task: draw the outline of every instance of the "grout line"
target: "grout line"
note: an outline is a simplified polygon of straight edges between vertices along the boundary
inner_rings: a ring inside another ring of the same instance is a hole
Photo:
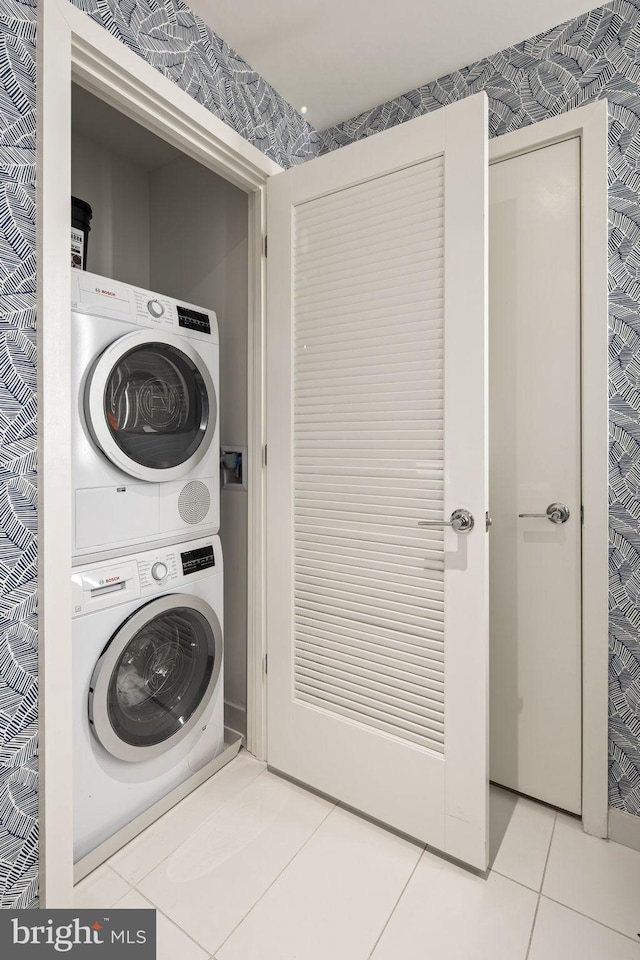
[[[217,949],[220,950],[233,935],[271,888],[289,867],[328,818],[338,807],[338,803],[333,803],[330,809],[301,845],[254,902],[250,906],[247,911],[222,942]]]
[[[206,953],[207,949],[185,930],[181,927],[165,913],[154,905],[152,904],[155,908],[157,913],[161,914],[164,918],[186,936],[190,942],[191,942]],[[157,939],[157,927],[156,929],[156,941]],[[153,902],[149,901],[147,902],[151,903]],[[158,945],[156,942],[156,948]]]
[[[538,892],[535,910],[531,927],[527,948],[524,960],[528,960],[533,940],[534,933],[540,904],[541,900],[541,893]]]
[[[137,888],[133,888],[130,892],[134,892],[148,903],[152,909],[165,918],[170,924],[178,929],[195,945],[200,949],[206,952],[206,948],[185,930],[181,927],[170,917],[155,904],[149,897],[144,895]],[[157,928],[156,924],[156,948],[158,947]],[[114,909],[117,908],[118,903],[125,897],[123,897],[114,905]]]
[[[532,886],[514,878],[508,874],[504,873],[492,866],[489,868],[489,872],[498,874],[502,877],[527,889],[537,894],[541,894],[549,858],[552,840],[555,829],[556,817],[554,816],[549,842],[545,858],[545,861],[539,887]]]
[[[540,905],[542,897],[542,890],[544,883],[556,826],[557,820],[557,811],[556,813],[553,822],[542,875],[532,924],[527,949],[524,960],[528,960],[532,944]]]
[[[588,914],[569,906],[565,903],[547,895],[542,895],[545,899],[562,907],[608,930],[633,942],[638,945],[638,935],[628,934],[601,921]]]
[[[75,902],[75,896],[82,886],[86,884],[88,885],[91,880],[98,872],[104,868],[109,872],[113,873],[117,879],[125,883],[128,889],[125,893],[118,896],[117,901],[121,899],[134,889],[133,885],[110,866],[108,862],[104,862],[97,867],[76,884],[74,884],[72,890],[73,899]],[[97,909],[115,907],[115,903],[112,902],[107,904],[103,902],[94,908]],[[84,907],[74,907],[74,909],[84,909]],[[95,909],[90,906],[89,909]]]
[[[520,880],[518,880],[507,874],[490,867],[487,873],[487,880],[489,874],[496,874],[514,884],[521,886],[522,888],[539,895],[541,890],[536,887],[529,885]]]
[[[558,818],[558,811],[555,817],[545,863],[539,896],[539,902],[542,897],[567,909],[615,933],[628,939],[637,944],[637,937],[623,932],[603,922],[552,897],[547,894],[543,894],[544,881],[546,876],[550,854]],[[537,915],[538,906],[536,909],[536,919]]]
[[[545,879],[552,846],[558,819],[558,815],[556,811],[553,823],[546,857],[540,886],[539,893],[542,894]]]
[[[133,889],[168,859],[189,839],[191,833],[173,850],[169,851],[142,876],[133,883],[117,870],[116,866],[111,863],[112,859],[120,855],[132,843],[150,829],[159,824],[162,818],[160,818],[151,824],[143,831],[135,837],[126,845],[114,853],[110,859],[105,862],[118,876],[130,885]],[[192,831],[199,829],[212,817],[213,817],[229,803],[234,802],[249,787],[256,782],[268,770],[265,766],[257,776],[248,782],[240,789],[204,818]],[[194,794],[189,794],[167,812],[164,816],[178,809],[183,802]],[[210,782],[212,778],[201,785],[203,786]]]
[[[379,934],[374,943],[371,951],[368,956],[368,960],[372,957],[399,903],[403,896],[421,861],[426,850],[426,844],[422,849],[422,850],[413,868],[393,906]]]

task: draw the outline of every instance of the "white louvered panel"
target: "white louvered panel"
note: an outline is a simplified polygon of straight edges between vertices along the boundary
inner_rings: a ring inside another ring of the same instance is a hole
[[[334,642],[339,644],[341,648],[347,648],[387,657],[391,661],[405,661],[417,667],[424,665],[425,670],[441,671],[443,652],[438,646],[439,640],[432,641],[427,637],[411,642],[415,638],[399,635],[372,622],[360,624],[356,621],[350,623],[329,612],[313,612],[313,615],[305,616],[306,610],[301,609],[299,619],[301,636],[320,646]]]
[[[443,166],[439,160],[432,164],[419,164],[408,167],[401,171],[370,181],[366,181],[353,188],[341,192],[342,199],[337,215],[343,211],[352,211],[363,207],[367,202],[376,201],[381,205],[387,202],[395,204],[396,197],[408,191],[415,201],[417,195],[416,182],[420,182],[427,190],[429,183],[442,182]],[[313,200],[314,208],[308,211],[308,218],[310,222],[316,221],[325,215],[326,211],[336,212],[335,193]]]
[[[443,295],[443,162],[438,158],[296,207],[293,226],[294,286],[294,457],[295,614],[294,679],[296,699],[439,753],[444,753],[444,539],[442,529],[418,529],[417,519],[442,519],[444,492],[443,451]]]

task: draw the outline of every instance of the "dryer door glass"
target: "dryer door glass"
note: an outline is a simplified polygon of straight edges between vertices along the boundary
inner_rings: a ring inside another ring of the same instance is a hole
[[[128,351],[115,364],[107,380],[104,392],[104,414],[111,437],[128,458],[144,467],[162,469],[175,467],[189,460],[204,440],[210,416],[216,417],[203,378],[195,362],[179,349],[166,343],[149,342]]]
[[[122,652],[110,677],[107,698],[108,715],[113,730],[119,739],[135,747],[148,747],[162,742],[182,731],[200,704],[209,687],[215,664],[216,644],[212,626],[201,612],[186,606],[180,606],[155,616],[133,635]]]

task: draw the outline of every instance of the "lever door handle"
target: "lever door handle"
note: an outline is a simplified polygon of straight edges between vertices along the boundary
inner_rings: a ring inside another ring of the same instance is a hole
[[[567,506],[562,503],[556,502],[549,505],[544,513],[522,513],[518,515],[521,518],[541,518],[550,520],[553,524],[562,524],[566,523],[570,516],[570,512]]]
[[[418,526],[431,527],[439,527],[450,526],[455,531],[459,533],[469,533],[474,527],[475,522],[473,516],[470,511],[462,508],[453,511],[449,521],[442,520],[428,521],[418,521]]]

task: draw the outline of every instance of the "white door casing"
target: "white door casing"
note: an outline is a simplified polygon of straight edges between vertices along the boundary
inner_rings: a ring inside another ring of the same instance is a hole
[[[269,218],[267,388],[268,481],[267,486],[267,626],[269,650],[268,754],[270,766],[483,870],[487,864],[488,702],[488,600],[486,392],[487,250],[487,99],[481,94],[271,178],[268,184]],[[418,525],[420,520],[441,521],[463,507],[476,518],[471,533]]]
[[[490,553],[491,667],[491,780],[579,815],[581,811],[581,415],[580,385],[581,241],[580,140],[576,137],[493,164],[490,169],[490,508],[493,519]],[[553,502],[563,502],[570,512],[564,523],[519,514],[544,513]]]

